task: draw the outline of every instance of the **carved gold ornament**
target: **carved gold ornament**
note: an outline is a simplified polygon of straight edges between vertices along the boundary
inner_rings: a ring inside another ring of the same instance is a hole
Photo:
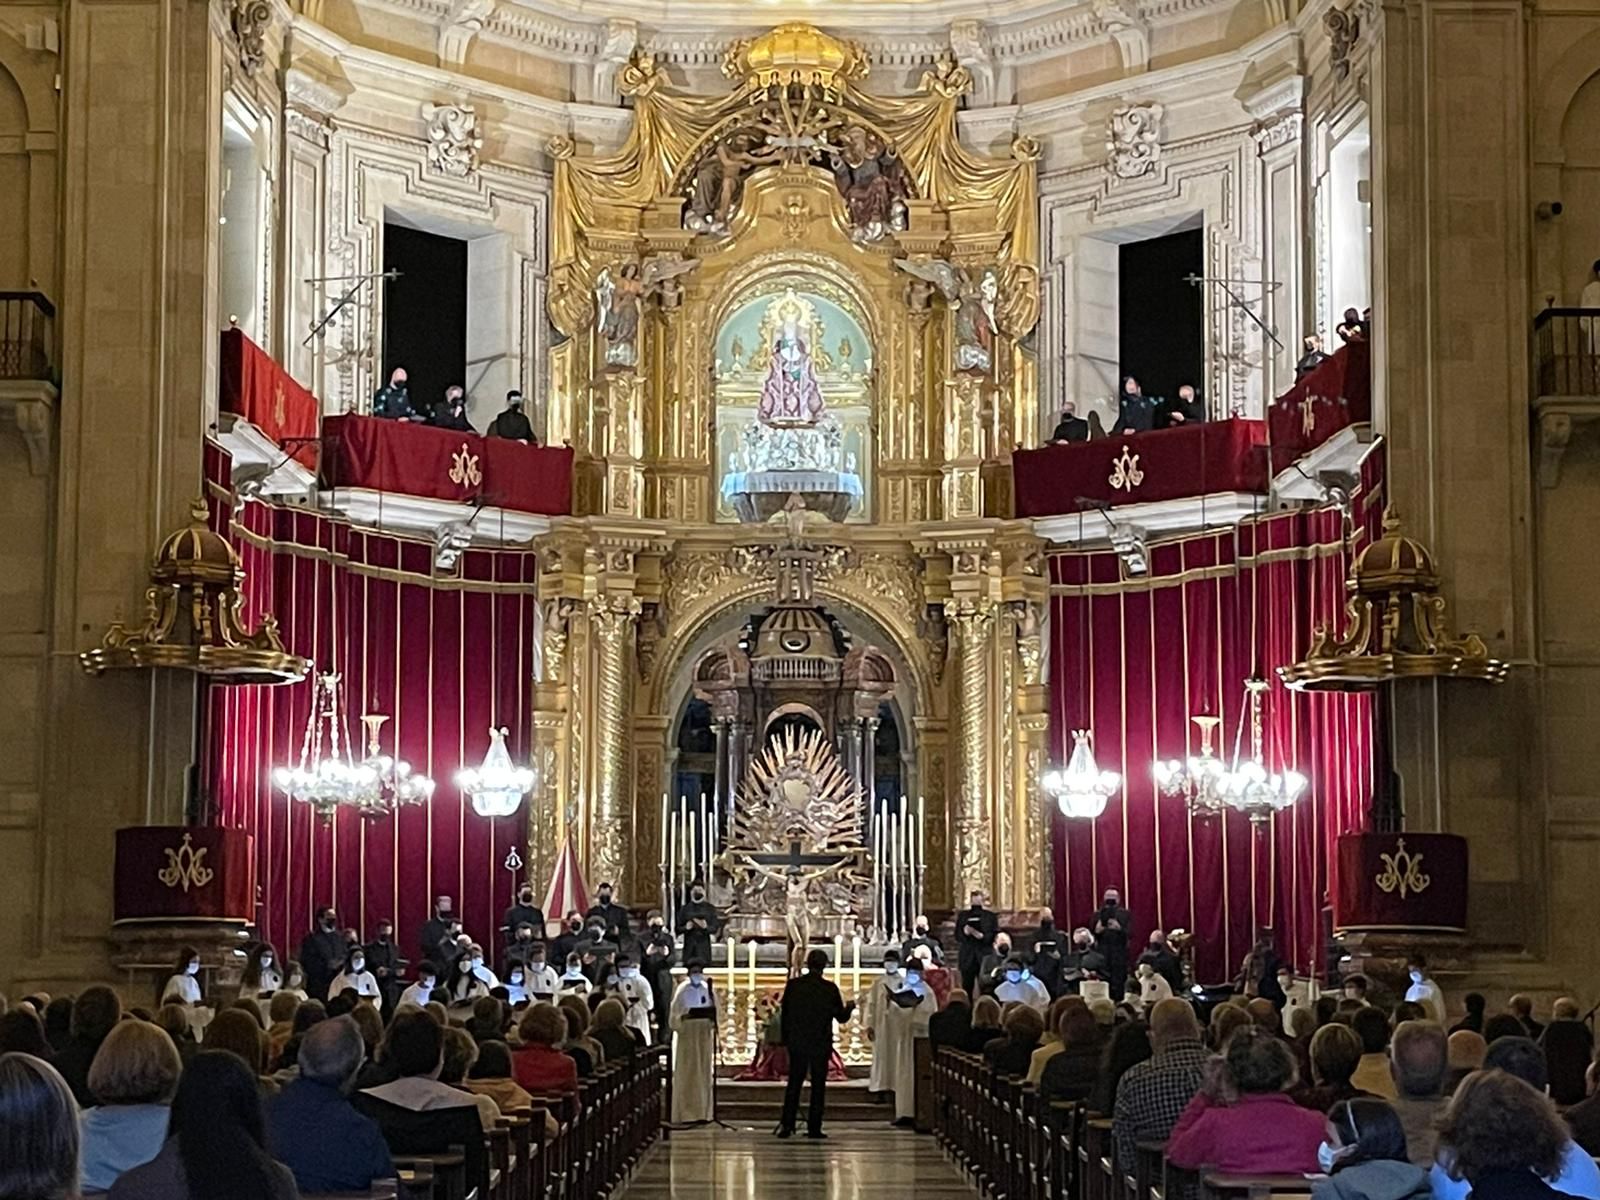
[[[205,887],[214,877],[214,872],[204,865],[204,859],[208,852],[207,848],[194,849],[192,845],[192,834],[184,833],[180,847],[176,850],[169,847],[164,850],[169,865],[157,871],[159,881],[170,889],[180,887],[186,893],[193,887],[197,889]]]
[[[1400,899],[1404,900],[1411,894],[1419,894],[1427,890],[1431,884],[1431,878],[1422,872],[1421,867],[1424,856],[1420,853],[1414,855],[1407,851],[1405,839],[1399,838],[1393,854],[1383,853],[1379,855],[1386,869],[1374,878],[1375,885],[1386,894],[1397,893]]]
[[[1120,457],[1114,461],[1112,471],[1108,479],[1109,485],[1115,490],[1123,490],[1131,492],[1142,484],[1145,475],[1139,464],[1139,455],[1130,453],[1128,446],[1124,445]]]
[[[1504,682],[1509,664],[1490,657],[1482,640],[1471,632],[1457,639],[1451,634],[1437,569],[1428,549],[1402,532],[1399,517],[1390,509],[1385,515],[1383,535],[1355,557],[1346,584],[1345,631],[1336,635],[1323,624],[1316,627],[1306,659],[1277,669],[1285,685],[1301,690],[1354,691],[1371,690],[1393,679],[1439,677]]]
[[[461,450],[452,456],[452,465],[448,476],[450,481],[460,486],[477,486],[481,484],[482,478],[479,456],[471,454],[468,445],[463,443]]]
[[[273,684],[298,682],[309,671],[309,661],[287,652],[270,613],[251,631],[242,624],[244,572],[232,546],[209,527],[209,509],[203,497],[192,501],[189,524],[165,538],[154,559],[145,598],[146,614],[142,625],[131,628],[116,620],[107,628],[98,647],[78,655],[81,669],[96,676],[109,670],[159,667],[192,670],[222,684]]]

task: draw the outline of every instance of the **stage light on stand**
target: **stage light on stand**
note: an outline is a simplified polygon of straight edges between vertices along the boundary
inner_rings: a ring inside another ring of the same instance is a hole
[[[1095,819],[1103,813],[1111,797],[1120,788],[1121,776],[1115,772],[1099,770],[1091,748],[1089,730],[1074,730],[1074,748],[1065,768],[1049,771],[1040,780],[1041,787],[1055,798],[1062,814],[1069,819]]]
[[[471,801],[474,811],[485,817],[509,816],[515,813],[522,799],[538,783],[538,775],[533,769],[514,766],[504,745],[505,729],[490,728],[491,743],[480,768],[463,768],[455,774],[455,784]]]

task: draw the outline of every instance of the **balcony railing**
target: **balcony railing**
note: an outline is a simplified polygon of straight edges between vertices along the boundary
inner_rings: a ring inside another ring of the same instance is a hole
[[[0,379],[20,380],[52,380],[52,367],[54,306],[44,295],[36,292],[0,291]]]
[[[1538,314],[1534,323],[1536,395],[1544,396],[1600,396],[1600,308],[1548,308]]]

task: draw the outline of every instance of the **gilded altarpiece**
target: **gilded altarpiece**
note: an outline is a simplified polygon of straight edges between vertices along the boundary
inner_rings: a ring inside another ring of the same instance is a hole
[[[657,813],[672,759],[672,677],[697,637],[719,614],[771,604],[774,582],[753,566],[778,539],[761,486],[805,474],[808,537],[834,566],[816,585],[818,600],[862,613],[909,665],[914,775],[927,818],[928,904],[941,908],[978,885],[1012,908],[1043,901],[1044,827],[1031,777],[1043,740],[1037,666],[1006,607],[1028,590],[1004,541],[1021,535],[1009,517],[1009,449],[1037,440],[1036,364],[1024,344],[1038,316],[1036,145],[1019,138],[1006,157],[981,156],[960,143],[955,114],[972,80],[952,59],[941,60],[909,95],[880,96],[867,89],[864,53],[811,27],[793,23],[732,47],[723,68],[731,86],[724,96],[679,93],[646,54],[621,70],[618,85],[633,105],[633,128],[617,153],[594,157],[556,140],[548,312],[559,339],[549,358],[551,439],[571,442],[577,454],[576,516],[552,531],[545,578],[546,647],[562,639],[560,673],[546,672],[538,721],[542,748],[555,762],[534,815],[536,869],[570,837],[591,880],[616,876],[632,903],[649,903],[657,888]]]

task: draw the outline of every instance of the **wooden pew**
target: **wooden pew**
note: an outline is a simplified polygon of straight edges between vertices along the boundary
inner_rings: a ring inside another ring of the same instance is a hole
[[[1220,1172],[1207,1170],[1200,1172],[1200,1193],[1203,1200],[1303,1200],[1309,1198],[1311,1190],[1310,1181],[1306,1176],[1297,1174],[1248,1176],[1231,1175]]]

